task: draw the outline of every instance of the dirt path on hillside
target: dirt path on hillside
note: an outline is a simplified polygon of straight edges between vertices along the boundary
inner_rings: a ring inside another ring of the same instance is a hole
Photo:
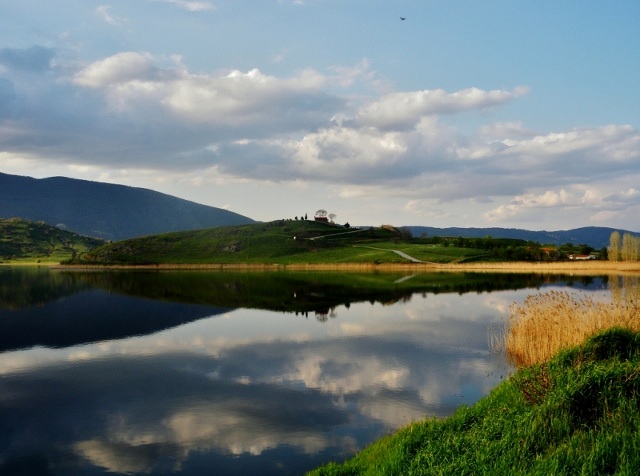
[[[405,259],[413,263],[434,264],[436,263],[423,261],[409,255],[402,251],[394,249],[385,249],[374,247],[368,246],[354,245],[354,247],[371,249],[381,251],[393,252]]]

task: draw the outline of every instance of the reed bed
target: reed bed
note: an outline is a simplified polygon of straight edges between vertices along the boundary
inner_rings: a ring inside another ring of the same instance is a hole
[[[610,279],[610,296],[600,298],[581,292],[571,292],[554,290],[528,296],[521,304],[515,303],[511,306],[508,320],[502,328],[492,335],[491,346],[496,350],[503,351],[510,362],[518,368],[525,367],[550,361],[561,350],[582,344],[593,335],[610,328],[623,328],[640,332],[640,287],[636,279],[615,276]]]

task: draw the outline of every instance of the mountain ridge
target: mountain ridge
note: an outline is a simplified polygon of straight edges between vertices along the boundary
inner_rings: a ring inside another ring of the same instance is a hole
[[[63,177],[36,178],[0,173],[0,218],[21,218],[33,221],[40,221],[85,235],[113,241],[147,235],[176,231],[255,223],[251,218],[227,210],[200,204],[149,189]]]

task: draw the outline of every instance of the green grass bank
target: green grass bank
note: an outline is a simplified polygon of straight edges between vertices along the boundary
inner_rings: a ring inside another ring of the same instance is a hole
[[[441,420],[432,419],[416,422],[378,441],[342,464],[331,463],[310,473],[315,476],[336,475],[549,475],[602,475],[606,474],[635,475],[640,469],[640,334],[617,328],[593,336],[585,344],[563,352],[546,364],[521,369],[494,389],[489,395],[472,406],[460,408],[452,417]]]

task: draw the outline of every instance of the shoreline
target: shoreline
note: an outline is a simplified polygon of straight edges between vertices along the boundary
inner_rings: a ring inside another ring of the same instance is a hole
[[[163,264],[139,265],[87,265],[33,264],[60,270],[116,270],[121,269],[136,270],[205,270],[268,271],[375,271],[386,272],[401,271],[424,272],[476,272],[499,273],[542,273],[582,275],[605,274],[640,274],[640,262],[630,262],[588,261],[570,262],[538,263],[519,262],[475,263],[379,263],[330,263],[262,264],[237,263]],[[19,266],[27,264],[15,264]]]

